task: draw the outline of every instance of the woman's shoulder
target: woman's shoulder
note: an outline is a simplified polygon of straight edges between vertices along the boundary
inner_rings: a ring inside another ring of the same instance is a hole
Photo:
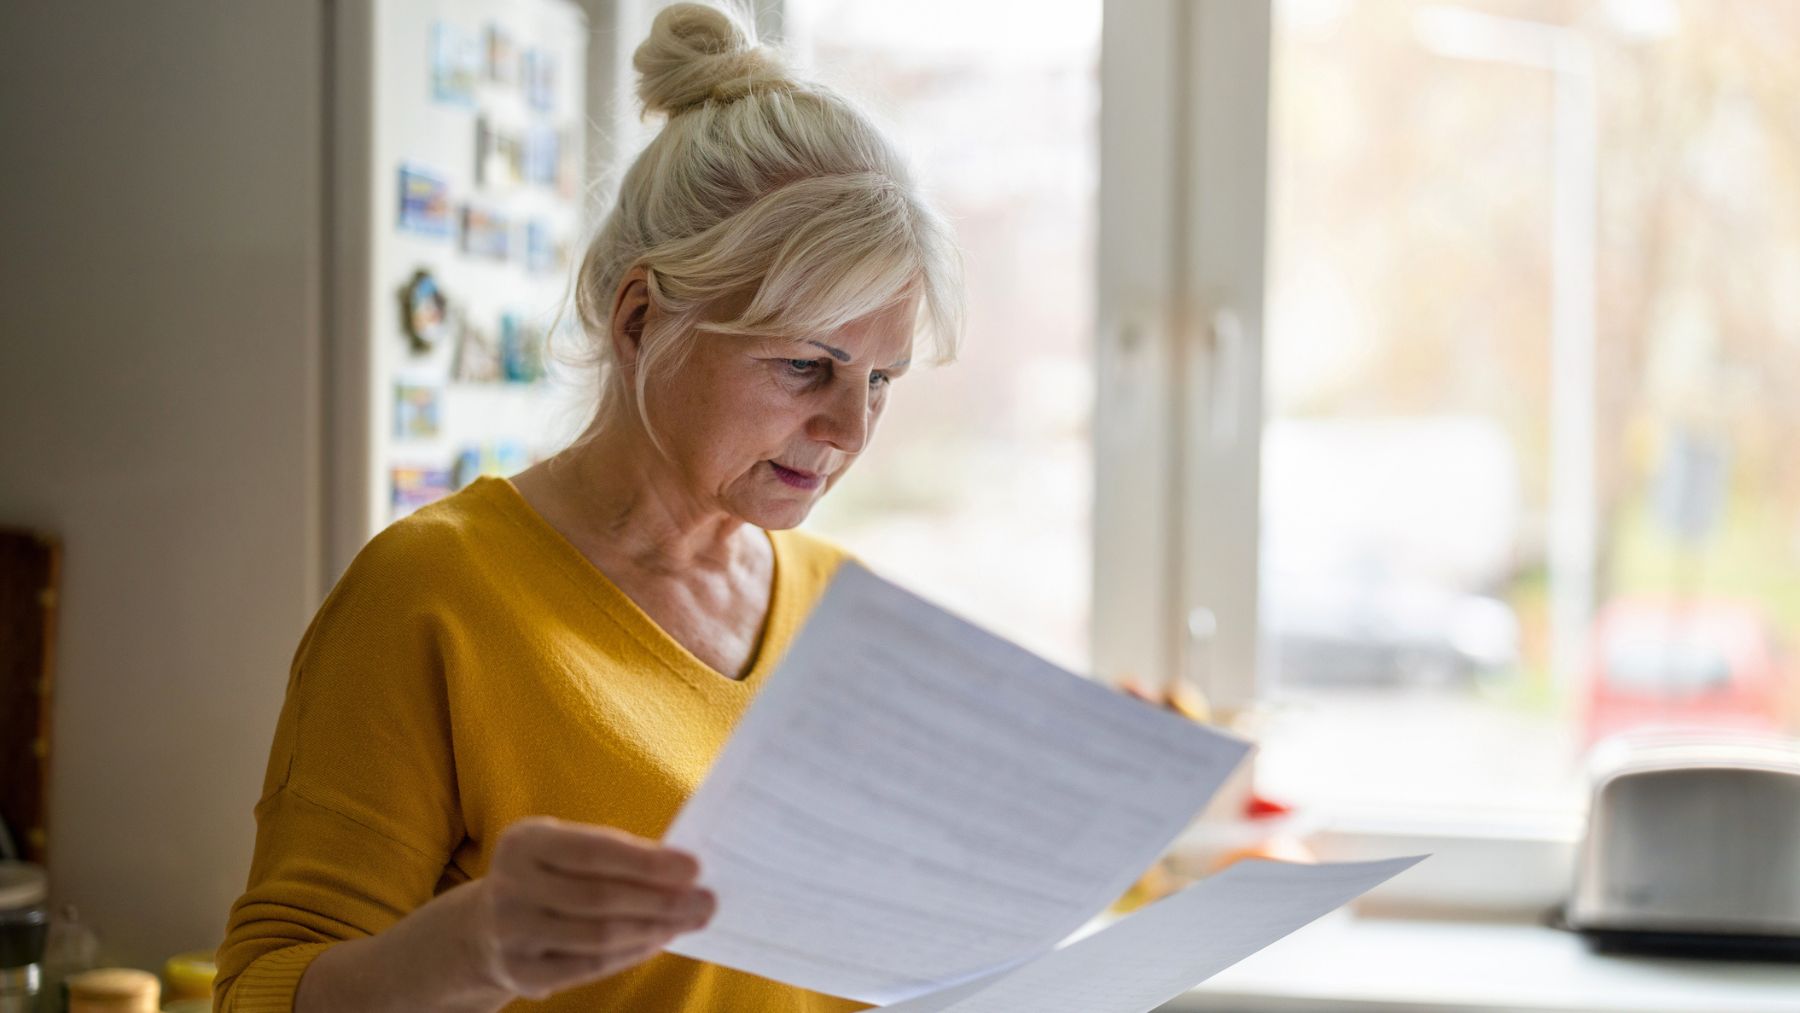
[[[387,601],[453,593],[489,561],[507,556],[508,525],[500,505],[495,503],[495,479],[479,479],[473,484],[391,523],[366,543],[339,578],[331,597],[367,597],[371,591]]]

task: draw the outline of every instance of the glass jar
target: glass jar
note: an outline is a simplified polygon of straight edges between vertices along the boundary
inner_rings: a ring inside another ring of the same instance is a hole
[[[66,1013],[68,1007],[65,981],[69,976],[97,967],[99,963],[100,940],[92,928],[83,922],[75,905],[64,903],[51,918],[44,951],[42,996],[39,1013]]]
[[[0,1013],[35,1013],[42,987],[42,964],[48,921],[46,909],[47,878],[42,867],[30,863],[3,861],[0,865]]]

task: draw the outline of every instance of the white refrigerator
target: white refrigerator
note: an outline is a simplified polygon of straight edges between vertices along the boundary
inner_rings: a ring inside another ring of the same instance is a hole
[[[332,245],[327,257],[332,321],[327,378],[327,567],[334,579],[368,538],[387,524],[485,474],[509,474],[554,451],[585,423],[582,370],[561,366],[581,345],[567,296],[586,239],[584,154],[589,130],[586,17],[568,0],[377,0],[340,7],[333,58]]]

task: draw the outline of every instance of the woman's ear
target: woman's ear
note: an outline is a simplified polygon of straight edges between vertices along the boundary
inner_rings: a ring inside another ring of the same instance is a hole
[[[635,367],[640,354],[645,325],[652,310],[647,284],[648,274],[645,268],[639,266],[633,268],[624,275],[615,294],[611,318],[610,338],[615,364],[628,380],[634,379]]]

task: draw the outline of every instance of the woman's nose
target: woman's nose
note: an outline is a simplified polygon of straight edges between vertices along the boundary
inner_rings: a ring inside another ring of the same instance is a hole
[[[868,441],[870,426],[870,387],[865,382],[844,383],[841,390],[835,392],[830,402],[813,420],[814,438],[822,440],[848,455],[860,453]]]

